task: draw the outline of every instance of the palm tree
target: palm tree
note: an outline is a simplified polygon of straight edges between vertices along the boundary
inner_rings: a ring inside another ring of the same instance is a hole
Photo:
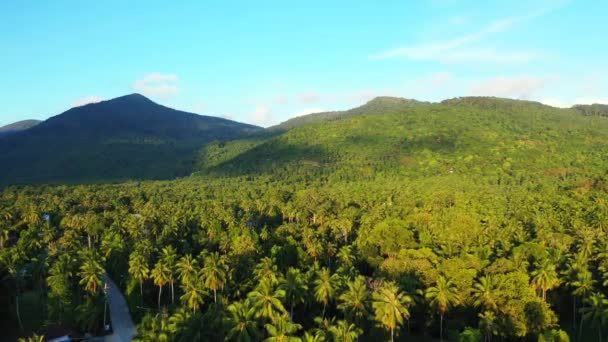
[[[580,313],[582,314],[582,320],[590,323],[592,327],[597,328],[598,332],[598,341],[601,342],[602,340],[602,329],[608,321],[608,301],[603,294],[599,293],[595,293],[585,300],[585,304],[587,304],[587,306],[580,309]]]
[[[101,277],[104,272],[103,267],[97,262],[96,258],[93,254],[87,253],[84,255],[86,255],[82,265],[80,266],[80,270],[78,274],[81,279],[79,282],[79,284],[84,286],[85,290],[91,294],[91,295],[95,295],[99,286],[101,285]]]
[[[176,276],[176,268],[177,254],[175,249],[173,246],[169,246],[162,249],[162,254],[161,258],[163,262],[167,267],[169,271],[169,280],[171,287],[171,301],[174,305],[174,284]]]
[[[338,276],[334,274],[333,276],[328,268],[323,268],[317,272],[317,278],[314,282],[315,285],[314,292],[315,297],[318,302],[323,304],[323,310],[322,317],[326,316],[325,315],[326,307],[328,303],[332,300],[335,294],[336,290],[338,286]]]
[[[456,285],[451,280],[444,277],[445,276],[441,276],[436,280],[435,286],[427,288],[425,295],[426,299],[430,301],[430,305],[438,310],[440,317],[440,340],[443,340],[443,319],[446,312],[453,306],[460,304],[460,300]]]
[[[585,255],[577,252],[573,257],[569,258],[566,265],[566,269],[561,274],[565,279],[565,283],[571,288],[574,293],[582,284],[584,288],[587,286],[586,281],[583,284],[578,281],[581,280],[581,273],[588,273],[588,261]],[[578,295],[572,293],[573,311],[573,327],[576,328],[577,304],[577,299]],[[582,297],[586,297],[589,293],[585,293]],[[589,280],[593,281],[592,276]],[[583,291],[587,291],[585,289],[580,289]],[[587,277],[587,275],[582,277]]]
[[[138,281],[140,286],[140,296],[143,301],[143,282],[148,278],[149,272],[149,268],[146,260],[143,255],[139,254],[136,250],[136,252],[131,253],[129,260],[129,267],[128,271],[134,279]]]
[[[261,282],[265,279],[268,279],[273,286],[278,282],[277,273],[278,275],[278,270],[272,259],[268,257],[264,257],[255,267],[254,272],[255,279],[259,282]]]
[[[489,311],[487,310],[493,311],[497,308],[496,287],[495,281],[489,276],[484,276],[479,279],[473,286],[472,295],[473,303],[476,307],[482,307],[484,310]]]
[[[353,265],[356,259],[354,254],[353,251],[353,246],[349,245],[345,246],[343,246],[339,251],[337,255],[338,258],[343,266],[349,267]]]
[[[577,273],[574,280],[570,282],[570,286],[575,290],[572,291],[573,299],[573,306],[574,310],[573,314],[574,322],[576,323],[575,319],[576,317],[576,297],[585,298],[589,296],[593,292],[595,285],[595,281],[593,278],[593,274],[588,270],[584,270],[584,271]],[[582,326],[579,329],[582,330]],[[581,320],[581,326],[582,322]]]
[[[44,340],[44,335],[38,336],[40,335],[34,334],[33,336],[25,338],[20,338],[19,337],[18,342],[43,342]]]
[[[179,278],[183,284],[192,282],[196,277],[199,271],[198,268],[198,264],[196,259],[192,257],[192,255],[188,254],[181,257],[177,263],[177,267],[179,276]]]
[[[256,288],[256,289],[250,292],[247,296],[251,301],[258,314],[258,317],[262,317],[274,321],[281,315],[285,314],[286,311],[281,301],[285,296],[285,291],[281,289],[274,290],[270,280],[264,278]]]
[[[60,255],[50,269],[47,281],[50,290],[49,297],[51,299],[56,299],[56,303],[58,304],[59,317],[59,321],[62,321],[64,305],[69,304],[71,299],[70,278],[73,276],[72,269],[75,260],[68,252]]]
[[[265,327],[269,335],[270,336],[263,341],[270,342],[301,342],[301,338],[294,336],[303,327],[299,324],[296,324],[292,322],[284,315],[278,318],[273,324],[269,323],[265,325]]]
[[[324,334],[318,331],[314,332],[316,333],[305,332],[302,338],[302,342],[324,342],[326,341],[325,336]]]
[[[159,286],[158,303],[158,309],[160,310],[161,297],[162,293],[162,288],[170,281],[171,277],[171,272],[168,265],[161,259],[156,263],[154,268],[150,274],[153,279],[155,285]]]
[[[391,341],[394,341],[394,330],[403,324],[404,318],[409,319],[410,314],[407,307],[412,301],[411,297],[400,292],[398,287],[393,282],[389,282],[384,284],[376,291],[372,294],[373,300],[372,306],[375,312],[375,318],[379,324],[386,328],[390,331]]]
[[[339,320],[334,326],[329,327],[329,331],[333,337],[333,341],[338,342],[352,342],[356,340],[361,335],[363,331],[355,325],[343,320]]]
[[[228,312],[231,314],[225,320],[225,322],[230,329],[227,334],[226,339],[228,341],[244,342],[260,340],[261,334],[258,328],[256,317],[256,311],[248,299],[243,302],[235,302],[228,306]]]
[[[354,321],[358,321],[367,315],[370,296],[366,286],[365,278],[362,276],[357,276],[354,281],[347,283],[347,290],[338,298],[341,302],[337,307],[344,312],[345,316]]]
[[[485,341],[490,342],[493,335],[495,335],[498,333],[496,323],[496,315],[490,311],[486,311],[478,315],[479,319],[479,325],[480,329],[484,332],[485,337],[484,338]]]
[[[180,298],[186,305],[190,309],[195,313],[199,306],[203,304],[203,295],[204,295],[203,291],[199,286],[197,282],[188,282],[183,284],[182,283],[182,288],[183,294]]]
[[[160,313],[153,316],[148,315],[144,317],[141,322],[138,326],[137,332],[137,336],[132,340],[136,342],[142,341],[141,342],[153,341],[156,342],[168,342],[173,334],[171,330],[171,325],[168,320],[166,313]]]
[[[546,257],[536,264],[536,269],[530,274],[533,276],[532,281],[532,285],[536,290],[540,290],[543,300],[546,300],[546,292],[560,285],[560,281],[557,273],[555,264]]]
[[[214,302],[217,303],[217,290],[223,287],[226,281],[227,267],[226,267],[224,259],[216,252],[205,258],[205,265],[201,271],[200,275],[201,279],[204,283],[205,287],[211,289],[214,294]]]
[[[304,276],[299,269],[290,267],[287,272],[284,280],[280,286],[286,293],[286,298],[290,307],[290,317],[293,321],[293,315],[294,305],[297,303],[304,303],[306,291],[309,289],[304,278]]]
[[[13,281],[15,286],[15,294],[16,314],[19,327],[21,332],[23,331],[23,327],[20,313],[19,298],[20,293],[22,288],[22,284],[24,280],[23,277],[22,267],[25,256],[19,249],[14,247],[6,249],[1,249],[2,253],[0,255],[0,264],[2,264]]]

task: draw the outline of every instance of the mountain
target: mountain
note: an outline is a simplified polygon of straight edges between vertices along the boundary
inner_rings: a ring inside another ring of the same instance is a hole
[[[396,177],[400,179],[456,174],[472,177],[499,177],[503,173],[528,177],[603,174],[606,165],[602,157],[608,154],[608,120],[600,116],[581,115],[578,109],[560,109],[534,102],[494,98],[470,97],[453,99],[433,104],[416,105],[383,113],[373,111],[337,121],[319,122],[296,127],[273,137],[258,140],[242,139],[220,145],[211,143],[204,148],[199,160],[200,173],[215,176],[257,175],[283,179],[295,178],[337,180],[383,177]]]
[[[118,181],[128,179],[166,179],[190,174],[194,167],[198,149],[206,143],[215,140],[223,141],[260,130],[261,128],[224,119],[179,111],[157,104],[141,95],[133,94],[106,101],[74,108],[51,118],[19,134],[6,137],[0,141],[0,179],[2,183]]]
[[[268,132],[283,132],[293,128],[313,123],[341,120],[362,115],[372,115],[399,112],[417,106],[427,105],[430,103],[408,99],[383,96],[374,98],[365,104],[359,107],[344,111],[324,112],[299,116],[288,120],[278,125],[267,128]]]
[[[6,136],[26,130],[35,126],[39,124],[42,121],[36,120],[22,120],[24,121],[20,121],[1,127],[0,128],[0,138]]]

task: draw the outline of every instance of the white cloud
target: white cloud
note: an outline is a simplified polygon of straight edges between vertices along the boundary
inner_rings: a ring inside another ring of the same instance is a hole
[[[547,105],[560,108],[569,108],[575,105],[580,105],[603,104],[608,104],[608,97],[578,97],[571,101],[566,100],[557,98],[544,98],[538,101]]]
[[[267,126],[271,124],[273,117],[268,107],[264,105],[260,105],[256,106],[255,110],[249,117],[249,121],[257,125],[263,126]]]
[[[173,74],[152,73],[137,81],[133,85],[134,90],[145,95],[164,97],[168,97],[176,94],[180,91],[177,85],[178,79],[177,75]]]
[[[303,93],[298,96],[299,101],[303,103],[312,103],[317,102],[320,100],[320,96],[317,93],[313,92],[306,92],[308,93]]]
[[[291,118],[306,115],[316,113],[326,112],[327,110],[320,108],[306,108],[294,113],[290,116]]]
[[[452,74],[449,72],[439,72],[429,76],[428,78],[423,79],[421,83],[425,83],[430,85],[433,87],[440,87],[451,81],[453,78]]]
[[[608,97],[578,97],[580,98],[576,98],[573,104],[580,104],[584,105],[595,104],[608,104]]]
[[[76,100],[72,103],[72,107],[78,107],[93,103],[97,103],[103,101],[103,97],[92,95],[94,96],[89,96]]]
[[[442,63],[456,63],[473,62],[478,63],[482,62],[487,63],[521,63],[528,62],[537,58],[538,54],[532,51],[498,51],[493,48],[470,46],[482,41],[490,36],[510,30],[517,24],[525,22],[541,16],[554,10],[560,7],[567,2],[561,1],[552,7],[537,11],[525,16],[509,17],[497,20],[490,23],[478,31],[447,40],[419,44],[382,51],[369,57],[371,59],[386,59],[403,58],[416,61],[434,61]],[[464,19],[455,16],[454,22],[459,22]]]
[[[523,76],[509,77],[502,76],[482,81],[473,85],[470,90],[472,95],[483,96],[490,96],[507,97],[521,99],[531,99],[536,93],[544,88],[548,84],[558,79],[558,77],[552,76],[544,76],[522,75]]]
[[[538,101],[546,105],[558,108],[567,108],[571,107],[571,104],[566,101],[563,100],[558,98],[543,98]]]
[[[273,100],[274,103],[277,104],[282,105],[287,104],[288,100],[287,96],[283,95],[277,95]]]

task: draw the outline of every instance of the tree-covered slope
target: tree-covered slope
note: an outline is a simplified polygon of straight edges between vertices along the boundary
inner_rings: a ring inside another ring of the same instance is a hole
[[[425,176],[441,174],[458,174],[470,176],[506,173],[528,175],[567,175],[571,173],[586,173],[598,171],[604,167],[604,156],[608,149],[608,121],[599,117],[584,116],[574,109],[559,109],[532,102],[490,98],[458,98],[436,104],[406,108],[393,113],[358,116],[343,120],[305,125],[265,140],[240,140],[221,145],[215,144],[207,146],[201,156],[203,172],[214,174],[271,174],[283,177],[303,173],[355,179],[379,173],[400,176]]]
[[[282,132],[308,124],[315,123],[341,120],[361,115],[367,115],[382,114],[398,112],[412,107],[425,105],[429,103],[408,99],[384,96],[375,98],[363,105],[349,110],[341,111],[315,113],[299,116],[288,120],[278,125],[267,128],[266,132]]]
[[[35,126],[39,124],[42,121],[36,120],[24,120],[0,127],[0,138],[6,136],[19,132],[26,130]]]
[[[134,94],[102,102],[73,108],[17,135],[10,136],[0,140],[0,179],[5,183],[108,181],[126,179],[160,179],[188,175],[193,169],[197,151],[205,142],[231,139],[260,128],[216,117],[205,116],[179,111],[159,105],[141,95]]]

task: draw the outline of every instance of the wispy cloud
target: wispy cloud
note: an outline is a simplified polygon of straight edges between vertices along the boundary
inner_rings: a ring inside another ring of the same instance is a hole
[[[94,96],[89,96],[75,100],[72,104],[72,107],[78,107],[93,103],[97,103],[102,101],[103,99],[102,97],[93,95]]]
[[[274,97],[273,101],[274,103],[279,105],[283,105],[288,103],[288,99],[286,95],[278,95]]]
[[[254,112],[249,115],[249,121],[256,125],[265,126],[263,127],[270,125],[273,119],[273,115],[271,114],[270,110],[267,106],[263,105],[257,105]]]
[[[320,97],[318,93],[314,92],[306,92],[308,93],[303,93],[298,96],[298,100],[303,103],[314,103],[319,101],[320,99]]]
[[[493,21],[486,26],[477,31],[447,40],[442,40],[430,43],[416,44],[383,51],[369,56],[370,59],[388,59],[403,58],[416,61],[436,61],[442,63],[482,62],[503,63],[519,63],[528,62],[538,57],[538,53],[531,51],[498,51],[494,48],[480,47],[474,45],[481,42],[485,39],[494,35],[508,31],[518,24],[526,22],[544,15],[562,6],[567,2],[561,1],[558,5],[537,11],[525,16],[520,16],[508,17]]]
[[[502,76],[482,81],[473,85],[470,90],[472,95],[483,96],[495,96],[522,99],[532,99],[535,95],[549,84],[559,79],[557,76],[548,76],[522,75],[521,76],[509,77]]]
[[[603,104],[608,104],[608,97],[578,97],[570,101],[557,98],[543,98],[538,101],[542,103],[551,106],[561,108],[569,108],[575,105],[580,105]]]
[[[180,91],[177,85],[178,79],[177,75],[173,74],[151,73],[134,83],[133,88],[136,91],[146,95],[162,97],[168,97],[176,94]]]

